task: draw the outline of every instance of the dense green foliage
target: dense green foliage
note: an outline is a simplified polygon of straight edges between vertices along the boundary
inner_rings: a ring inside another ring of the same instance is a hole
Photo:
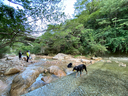
[[[1,39],[0,46],[1,50],[6,50],[6,51],[1,51],[0,53],[1,57],[3,53],[6,53],[7,50],[10,50],[10,49],[7,49],[10,47],[14,49],[16,49],[18,46],[19,50],[23,45],[26,46],[31,45],[30,42],[32,40],[26,40],[26,37],[31,37],[32,34],[38,31],[42,31],[40,30],[35,30],[38,29],[37,26],[38,21],[39,21],[40,19],[42,24],[45,20],[45,22],[49,22],[52,18],[52,21],[58,21],[59,18],[63,16],[63,12],[61,12],[61,8],[56,5],[62,0],[7,0],[11,3],[15,4],[18,7],[16,8],[15,8],[12,6],[7,5],[3,3],[3,0],[1,0],[0,3],[0,41]],[[16,43],[18,42],[22,42],[24,44]],[[26,48],[25,48],[25,49],[29,50]],[[41,27],[40,25],[39,27]]]
[[[72,20],[68,20],[64,23],[63,23],[56,25],[49,25],[47,30],[46,33],[41,36],[39,40],[44,48],[45,49],[45,53],[56,53],[61,52],[71,54],[84,54],[95,55],[99,55],[103,54],[107,52],[114,52],[112,53],[119,52],[127,52],[128,50],[128,1],[126,0],[92,0],[91,2],[87,0],[77,0],[76,5],[75,3],[76,13],[77,13],[76,18]]]
[[[27,50],[27,49],[31,50],[31,52],[38,54],[53,54],[61,52],[69,54],[74,54],[95,55],[101,55],[107,52],[113,53],[118,52],[127,52],[128,50],[128,1],[126,0],[78,0],[75,4],[75,18],[71,20],[67,20],[64,22],[60,24],[52,24],[48,25],[48,27],[45,33],[32,43],[27,46],[25,44],[21,46],[21,50]],[[23,30],[26,28],[22,23]],[[36,13],[40,15],[40,11]],[[29,12],[29,14],[32,13],[33,12]],[[38,17],[33,17],[36,18]],[[53,17],[56,18],[58,17]]]

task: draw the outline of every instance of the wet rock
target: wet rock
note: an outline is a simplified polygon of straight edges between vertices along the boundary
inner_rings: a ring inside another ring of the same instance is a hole
[[[28,93],[30,91],[32,91],[45,85],[47,84],[41,80],[39,80],[35,82],[27,89]]]
[[[59,67],[57,66],[50,66],[48,69],[48,70],[52,75],[55,71],[59,70]]]
[[[66,73],[62,70],[58,70],[54,72],[54,76],[55,75],[59,77],[67,76],[66,75]]]
[[[3,84],[6,84],[8,86],[1,92],[0,90],[0,96],[10,96],[11,84],[15,76],[19,75],[17,74],[13,74],[15,75],[10,75],[2,77],[1,79],[3,80]],[[1,84],[0,83],[0,85],[1,85]]]
[[[7,68],[4,74],[5,75],[9,75],[21,72],[23,69],[23,67],[21,66],[15,66],[13,67]]]
[[[52,79],[52,77],[50,76],[47,76],[43,77],[40,79],[46,83],[51,83]]]
[[[0,82],[0,96],[6,88],[7,86],[6,82],[5,84],[1,79]]]
[[[66,74],[63,70],[59,70],[61,69],[57,66],[52,66],[48,68],[48,69],[50,73],[60,77],[62,76],[66,76]]]
[[[78,87],[80,86],[76,86],[80,84],[78,82],[76,79],[75,77],[74,79],[75,75],[71,76],[67,76],[58,80],[56,80],[56,81],[42,87],[32,91],[26,94],[22,95],[23,96],[42,96],[42,94],[45,96],[70,96],[71,93]],[[80,95],[76,95],[77,96],[81,95],[79,94]],[[75,95],[71,95],[74,96],[75,96]],[[79,79],[80,79],[79,77],[78,81]],[[84,96],[83,94],[82,96]]]
[[[7,86],[7,84],[5,84],[1,79],[0,82],[0,91],[4,90]]]
[[[1,85],[3,85],[4,83],[4,87],[2,87],[2,92],[0,89],[0,92],[0,96],[10,96],[10,94],[11,84],[6,84],[3,82],[1,83],[3,84],[0,84],[0,88],[1,88]]]
[[[18,96],[22,94],[27,93],[27,88],[28,88],[35,82],[37,77],[39,76],[40,72],[41,71],[39,67],[34,68],[36,67],[29,67],[31,68],[26,68],[26,70],[22,73],[21,73],[15,77],[12,83],[11,90],[10,92],[11,96]]]
[[[42,68],[43,67],[38,67],[38,71],[41,72],[39,73],[46,72],[46,69]]]

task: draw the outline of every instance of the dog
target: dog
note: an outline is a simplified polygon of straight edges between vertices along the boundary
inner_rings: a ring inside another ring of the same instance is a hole
[[[77,70],[76,76],[77,78],[77,74],[79,70],[80,72],[80,76],[81,78],[81,74],[83,70],[84,68],[85,70],[87,75],[87,70],[86,65],[82,64],[81,65],[75,66],[73,69],[73,71]]]
[[[72,66],[72,63],[70,63],[66,66],[69,68],[73,67]]]

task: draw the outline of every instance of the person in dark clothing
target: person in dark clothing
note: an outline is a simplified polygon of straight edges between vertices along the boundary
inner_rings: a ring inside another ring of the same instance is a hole
[[[21,60],[22,56],[22,52],[20,50],[19,52],[19,60]]]

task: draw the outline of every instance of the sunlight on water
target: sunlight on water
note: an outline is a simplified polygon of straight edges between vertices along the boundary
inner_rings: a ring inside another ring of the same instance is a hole
[[[41,73],[37,78],[36,81],[42,80],[40,79],[43,77]]]

